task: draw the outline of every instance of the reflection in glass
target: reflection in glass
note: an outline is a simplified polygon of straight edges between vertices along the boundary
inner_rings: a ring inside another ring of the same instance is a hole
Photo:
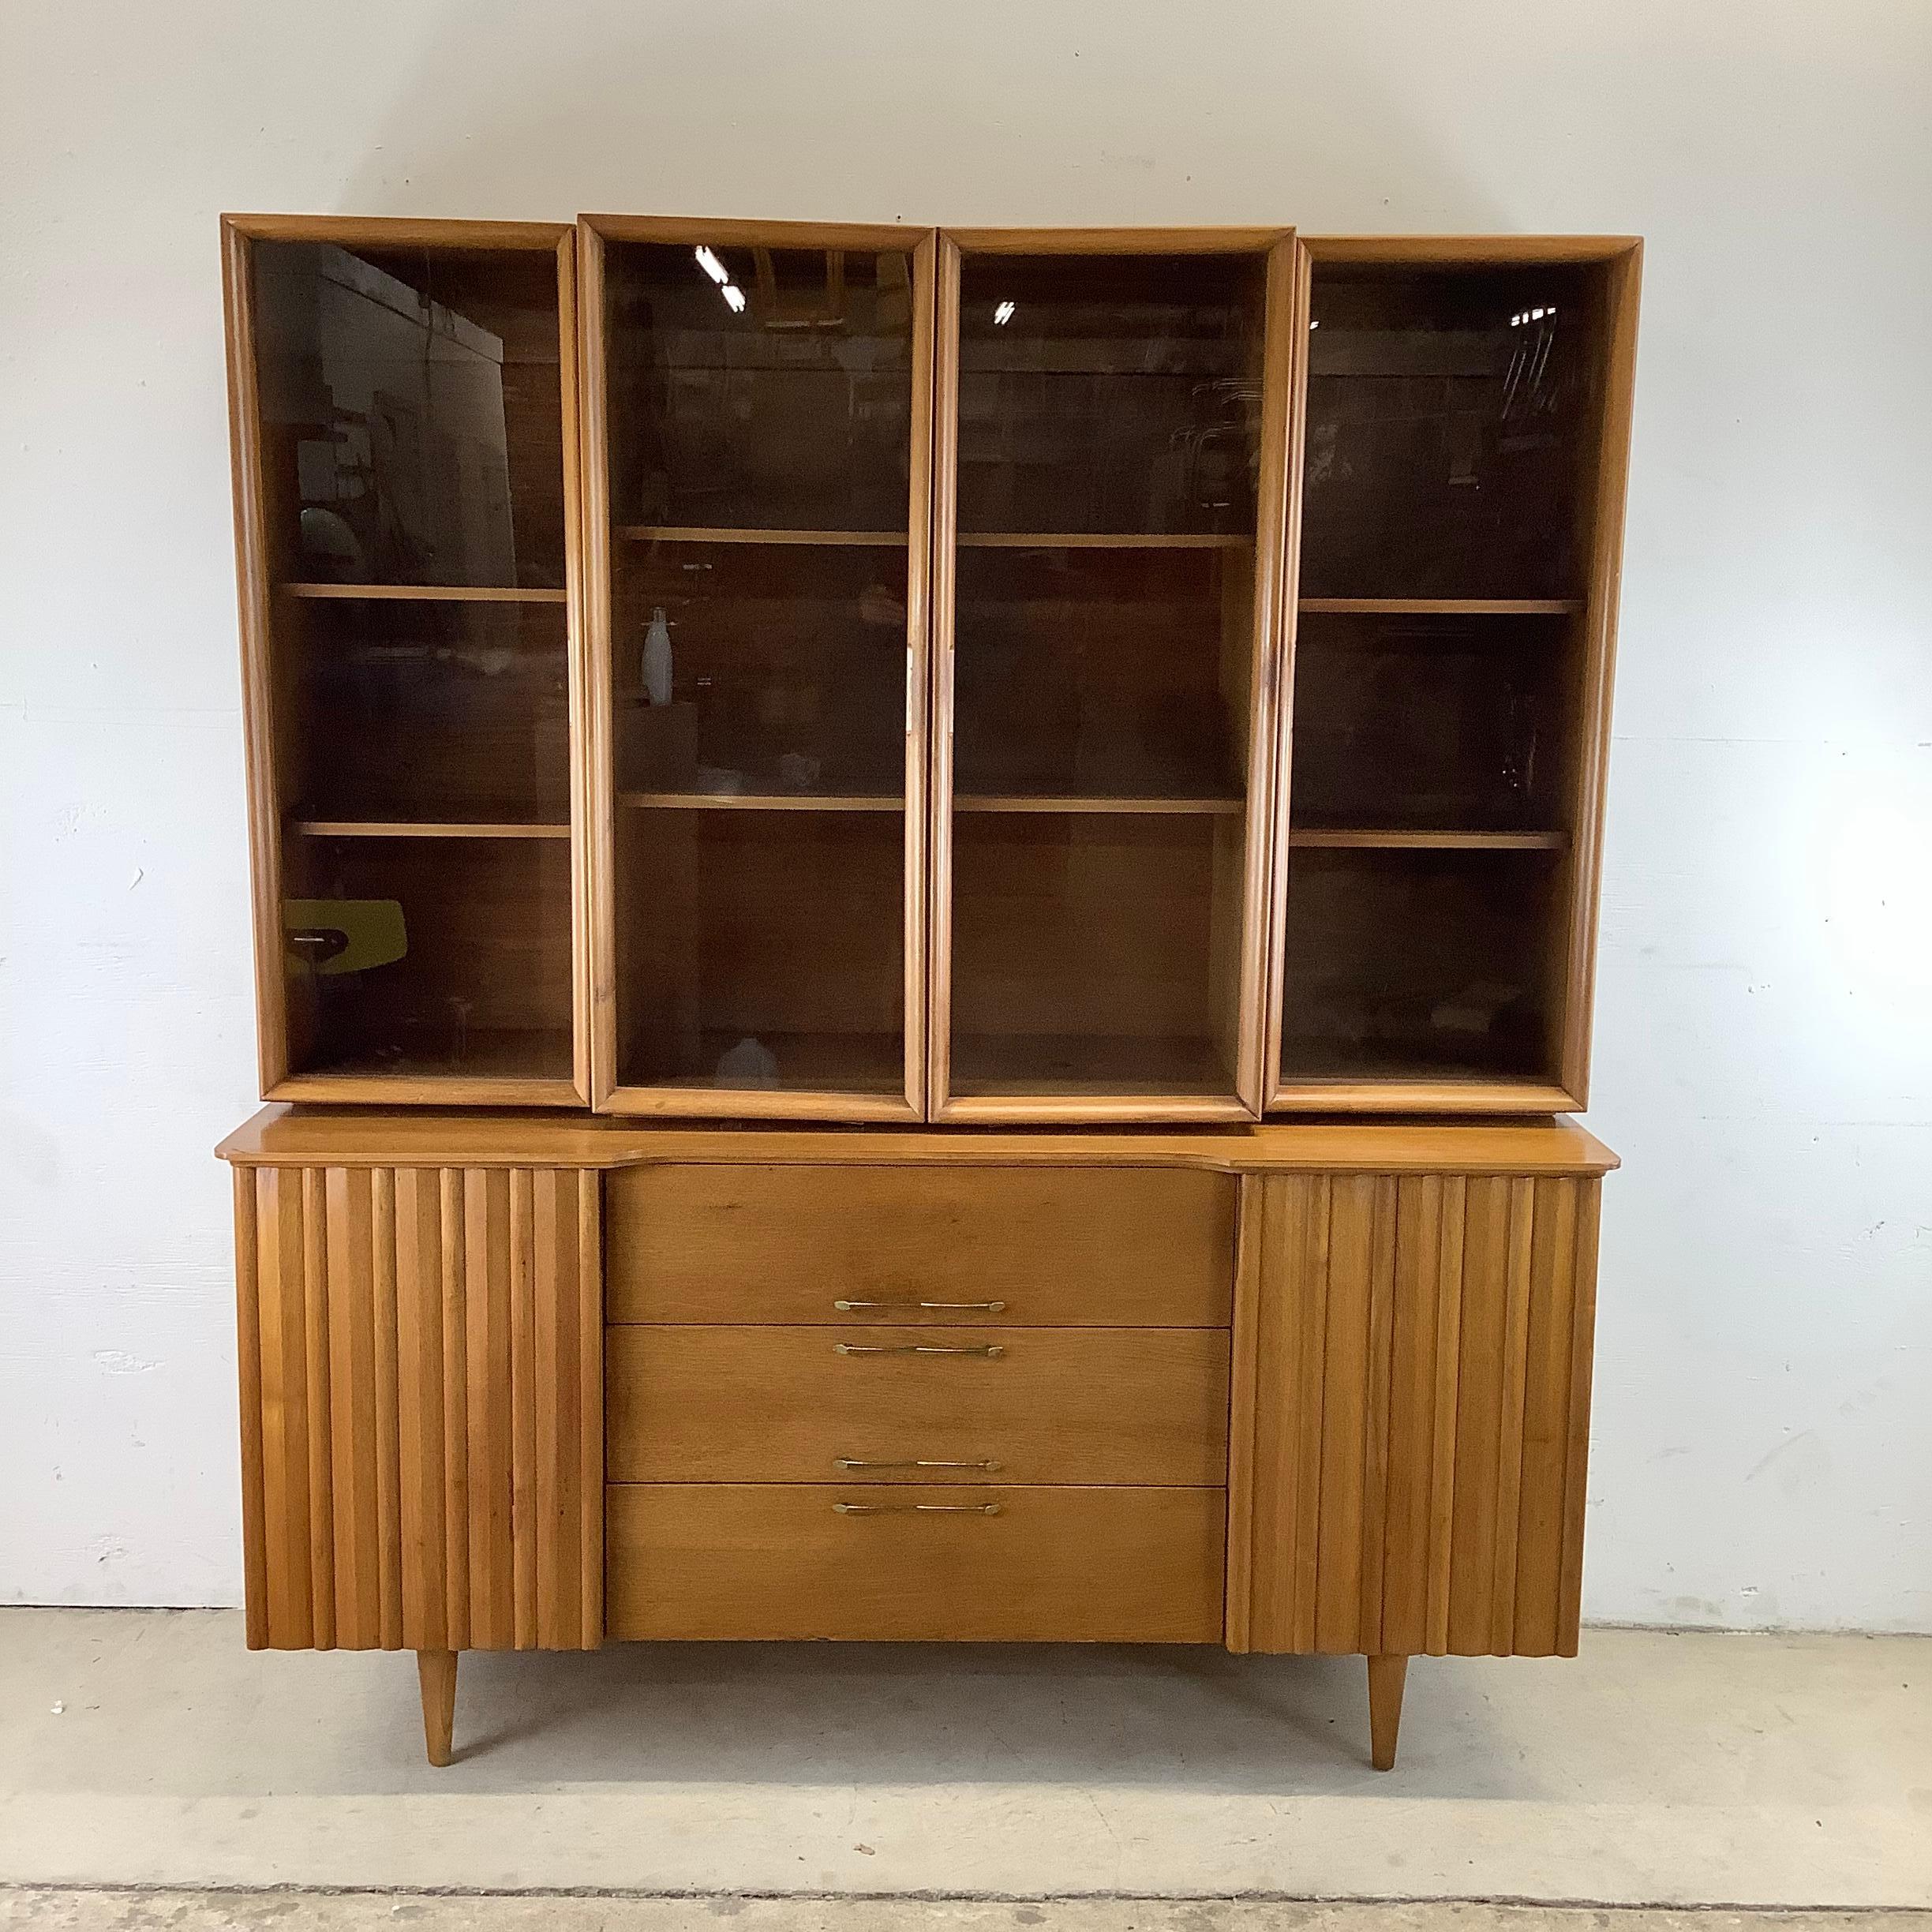
[[[619,1083],[895,1095],[904,1087],[904,833],[901,813],[719,808],[625,809],[619,828],[621,904]]]
[[[1251,554],[1245,547],[1178,549],[961,548],[957,567],[954,783],[956,793],[1240,799],[1245,785],[1249,668],[1252,651]]]
[[[571,848],[567,840],[296,837],[285,841],[283,934],[294,1073],[548,1076],[567,1080],[571,1071]]]
[[[620,526],[902,532],[907,528],[911,425],[912,295],[910,253],[615,244],[608,260],[612,520]],[[701,256],[725,271],[721,285]]]
[[[1291,818],[1297,828],[1345,827],[1456,830],[1555,830],[1563,814],[1563,792],[1570,769],[1569,721],[1574,715],[1572,620],[1546,617],[1303,613],[1295,644]]]
[[[559,605],[290,600],[282,612],[281,646],[292,668],[293,698],[276,762],[289,811],[305,819],[569,822],[568,676],[564,613]]]
[[[609,242],[605,262],[614,754],[617,796],[618,1079],[620,1086],[860,1096],[903,1104],[906,1084],[905,938],[913,364],[912,252]]]
[[[651,541],[627,547],[616,631],[639,645],[620,654],[613,667],[619,786],[623,792],[904,796],[907,548],[902,541],[871,548]],[[668,691],[665,702],[653,702],[646,676],[657,633]]]
[[[1283,1079],[1545,1076],[1552,1063],[1552,980],[1561,856],[1547,852],[1301,849],[1291,856],[1287,893],[1281,1070]]]
[[[960,809],[953,820],[951,1085],[955,1095],[1009,1097],[1035,1095],[1224,1096],[1234,1091],[1232,1013],[1222,994],[1223,974],[1238,938],[1240,905],[1232,885],[1240,822],[1208,814],[981,813]]]
[[[1562,1055],[1561,1018],[1589,634],[1583,605],[1604,335],[1601,272],[1588,265],[1329,262],[1316,260],[1312,287],[1290,768],[1291,846],[1281,957],[1282,1080],[1554,1080]],[[1396,603],[1396,609],[1319,608],[1330,600]]]
[[[1259,455],[1263,262],[1251,256],[968,256],[961,271],[957,497],[960,531],[1252,534]]]
[[[1245,890],[1245,811],[1256,638],[1255,585],[1265,321],[1265,253],[1226,256],[968,256],[961,265],[952,683],[950,1092],[962,1099],[1140,1097],[1235,1102]]]
[[[1538,598],[1575,596],[1586,559],[1577,536],[1586,428],[1597,411],[1597,326],[1586,270],[1561,267],[1444,271],[1318,264],[1312,286],[1302,513],[1301,593],[1305,597]]]
[[[253,257],[264,459],[276,575],[279,581],[414,586],[560,587],[564,580],[564,482],[556,263],[548,249],[485,254],[458,250],[356,249],[306,242],[256,244]]]

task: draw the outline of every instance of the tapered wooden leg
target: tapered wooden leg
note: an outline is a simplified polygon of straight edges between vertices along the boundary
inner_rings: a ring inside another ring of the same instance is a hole
[[[1392,1769],[1395,1762],[1408,1657],[1398,1655],[1370,1655],[1367,1659],[1372,1743],[1372,1763],[1378,1771]]]
[[[446,1767],[451,1764],[453,1725],[459,1653],[447,1650],[422,1650],[417,1653],[426,1749],[429,1762],[434,1766]]]

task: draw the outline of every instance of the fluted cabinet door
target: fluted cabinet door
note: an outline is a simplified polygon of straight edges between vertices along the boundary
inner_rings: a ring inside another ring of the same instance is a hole
[[[1294,1175],[1248,1178],[1236,1321],[1230,1482],[1229,1646],[1236,1650],[1385,1653],[1572,1655],[1576,1651],[1600,1181],[1593,1177]]]
[[[598,1175],[567,1169],[317,1166],[237,1168],[235,1182],[248,1639],[253,1648],[586,1648],[601,1642],[602,1622],[601,1271]]]

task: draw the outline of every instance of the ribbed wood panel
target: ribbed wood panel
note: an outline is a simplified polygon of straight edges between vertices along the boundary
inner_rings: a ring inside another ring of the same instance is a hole
[[[1480,1654],[1574,1655],[1577,1638],[1599,1186],[1595,1178],[1272,1175],[1246,1181],[1236,1325],[1230,1480],[1230,1646],[1241,1650]]]
[[[235,1170],[247,1638],[253,1648],[583,1648],[601,1642],[602,1617],[601,1309],[598,1175],[557,1169],[315,1166]]]

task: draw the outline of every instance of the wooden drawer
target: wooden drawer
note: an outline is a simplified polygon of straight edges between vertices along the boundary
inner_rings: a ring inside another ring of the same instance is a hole
[[[623,1325],[606,1331],[607,1469],[612,1481],[825,1482],[846,1476],[864,1481],[1219,1486],[1226,1481],[1229,1341],[1226,1331],[1204,1329],[1067,1330]]]
[[[614,1484],[607,1490],[607,1634],[616,1639],[796,1638],[1219,1642],[1222,1636],[1226,1492],[1200,1488],[889,1488],[874,1485]]]
[[[612,1321],[783,1324],[984,1320],[1021,1326],[1219,1326],[1230,1319],[1237,1188],[1233,1177],[1194,1171],[1110,1168],[870,1167],[848,1166],[659,1166],[615,1172],[607,1179],[607,1309]],[[970,1305],[962,1309],[921,1309],[925,1301]],[[878,1305],[846,1312],[841,1301]]]

